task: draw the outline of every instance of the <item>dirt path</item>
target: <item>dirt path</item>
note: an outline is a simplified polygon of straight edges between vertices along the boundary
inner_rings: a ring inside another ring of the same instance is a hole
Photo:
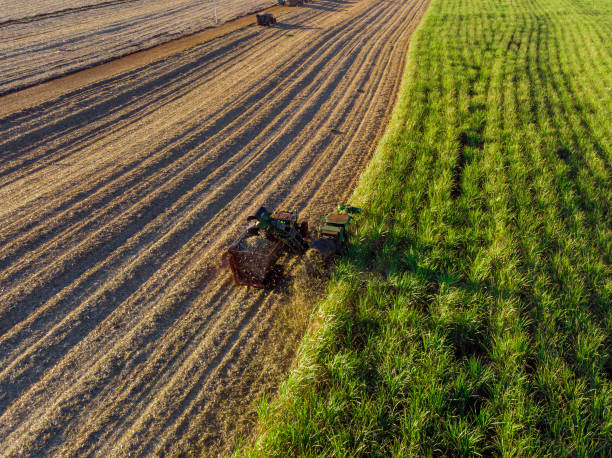
[[[225,446],[236,428],[245,429],[237,420],[263,389],[274,389],[291,362],[298,342],[295,336],[277,334],[274,325],[288,303],[280,291],[257,291],[234,287],[220,257],[224,248],[242,228],[242,220],[260,206],[295,208],[314,219],[348,197],[379,136],[393,104],[411,34],[424,12],[426,0],[409,2],[370,0],[343,2],[319,0],[304,7],[283,10],[276,28],[248,27],[163,60],[101,81],[0,119],[0,442],[6,445],[0,454],[9,456],[22,453],[89,454],[146,453]]]

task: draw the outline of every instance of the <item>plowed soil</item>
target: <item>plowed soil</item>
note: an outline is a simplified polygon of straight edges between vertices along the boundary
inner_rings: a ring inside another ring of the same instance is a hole
[[[160,44],[176,37],[187,35],[229,20],[275,4],[275,0],[218,0],[216,20],[213,0],[106,0],[30,1],[0,0],[0,95],[12,91],[38,83],[60,75]]]
[[[144,454],[196,449],[221,450],[231,442],[234,433],[248,430],[253,401],[265,390],[273,391],[292,361],[302,330],[279,325],[290,302],[281,287],[265,291],[234,287],[221,254],[245,226],[245,218],[259,207],[297,209],[313,221],[349,196],[382,131],[393,104],[411,34],[425,10],[427,0],[405,1],[365,0],[348,2],[319,0],[299,8],[282,8],[275,28],[247,27],[170,57],[69,92],[33,106],[22,96],[23,109],[3,113],[0,98],[0,439],[2,456],[25,454]],[[283,278],[290,278],[297,258],[285,261]]]

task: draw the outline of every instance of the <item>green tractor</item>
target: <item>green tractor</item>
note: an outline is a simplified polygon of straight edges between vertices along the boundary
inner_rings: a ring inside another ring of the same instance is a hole
[[[284,250],[292,254],[303,255],[308,251],[317,252],[324,260],[336,254],[341,254],[346,250],[348,239],[348,226],[354,214],[360,213],[359,208],[341,205],[336,212],[327,214],[323,221],[316,231],[316,235],[310,245],[308,242],[309,234],[307,221],[298,222],[298,212],[280,211],[271,214],[266,208],[262,207],[252,216],[247,218],[250,224],[246,231],[228,248],[228,259],[230,268],[236,284],[264,288],[267,277],[280,253]]]
[[[359,208],[346,205],[340,205],[337,212],[327,214],[317,230],[317,238],[310,244],[310,248],[314,249],[326,257],[332,256],[334,254],[342,254],[347,248],[349,234],[348,229],[349,224],[353,218],[352,215],[362,212]]]

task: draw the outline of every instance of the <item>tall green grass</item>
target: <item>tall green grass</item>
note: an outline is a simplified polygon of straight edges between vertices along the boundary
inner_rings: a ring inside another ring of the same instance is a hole
[[[340,264],[318,316],[319,328],[304,341],[297,366],[275,400],[261,403],[259,434],[247,455],[399,455],[612,456],[612,315],[611,311],[612,193],[612,0],[434,0],[413,41],[404,80],[392,122],[352,201],[364,209],[350,254]]]

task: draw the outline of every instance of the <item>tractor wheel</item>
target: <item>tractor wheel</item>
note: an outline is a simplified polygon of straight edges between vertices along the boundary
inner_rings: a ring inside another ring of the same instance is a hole
[[[329,258],[336,254],[338,248],[336,244],[332,239],[326,238],[320,238],[315,240],[310,244],[310,248],[318,252],[324,258]]]

